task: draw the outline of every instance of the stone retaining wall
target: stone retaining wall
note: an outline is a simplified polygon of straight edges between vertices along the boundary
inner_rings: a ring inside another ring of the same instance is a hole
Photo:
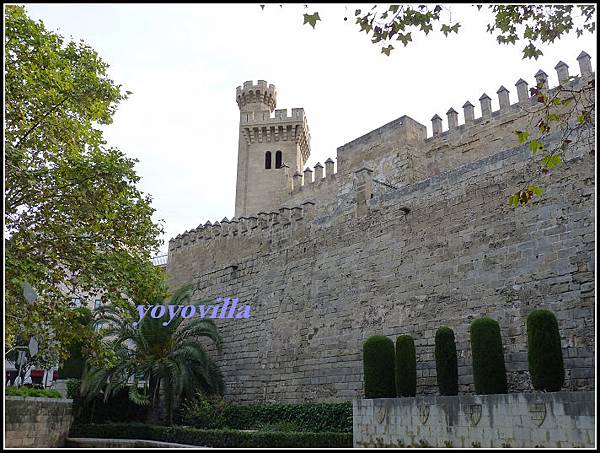
[[[595,447],[595,392],[564,392],[551,393],[520,393],[492,395],[427,396],[408,398],[371,399],[358,399],[353,401],[353,431],[354,447],[403,447],[416,446],[451,447]]]
[[[36,448],[63,447],[72,422],[72,399],[61,399],[5,396],[5,447],[9,448],[20,447],[32,447]]]

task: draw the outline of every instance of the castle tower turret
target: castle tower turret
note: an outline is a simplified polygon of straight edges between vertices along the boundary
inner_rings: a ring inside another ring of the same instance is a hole
[[[235,215],[237,217],[276,210],[286,201],[292,188],[292,176],[297,172],[301,172],[310,154],[310,134],[303,108],[293,108],[289,116],[287,109],[274,110],[276,106],[276,87],[260,79],[255,85],[251,80],[236,88],[236,98],[240,111],[240,120]]]

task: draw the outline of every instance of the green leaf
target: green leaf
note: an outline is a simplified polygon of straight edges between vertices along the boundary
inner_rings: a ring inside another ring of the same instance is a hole
[[[530,151],[531,150],[533,154],[536,154],[542,147],[543,149],[543,143],[535,139],[534,139],[530,142],[529,147]]]
[[[408,42],[412,41],[411,34],[410,32],[409,32],[405,34],[401,33],[398,33],[398,35],[396,39],[402,42],[404,46],[407,46]]]
[[[529,132],[525,131],[515,131],[515,132],[517,135],[518,140],[520,144],[524,143],[527,140],[529,136]]]
[[[534,195],[538,196],[538,197],[542,195],[543,189],[542,187],[536,187],[529,185],[528,188],[528,190],[532,192]]]
[[[551,121],[559,121],[561,117],[560,116],[559,114],[557,114],[551,113],[547,115],[547,119]]]
[[[513,194],[515,195],[510,196],[508,200],[509,204],[516,208],[518,206],[519,202],[519,195],[517,194]]]
[[[381,52],[389,56],[392,49],[393,50],[394,48],[391,44],[381,49]]]
[[[304,20],[303,25],[307,24],[311,25],[314,30],[317,21],[321,20],[318,12],[314,12],[313,14],[304,14]]]
[[[560,165],[562,161],[560,155],[556,154],[552,155],[553,154],[545,156],[542,159],[542,163],[544,164],[546,168],[550,170],[556,166]]]

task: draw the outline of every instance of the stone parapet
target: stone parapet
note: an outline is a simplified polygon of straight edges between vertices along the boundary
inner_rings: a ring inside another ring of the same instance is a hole
[[[429,396],[380,399],[357,399],[353,401],[353,440],[355,448],[384,447],[448,447],[471,448],[475,447],[516,448],[550,447],[567,448],[593,448],[595,444],[595,392],[570,392],[564,391],[552,393],[520,393],[496,395]]]
[[[73,420],[72,411],[73,400],[69,399],[39,398],[27,397],[5,396],[5,447],[12,448],[20,447],[39,448],[50,448],[63,447]]]

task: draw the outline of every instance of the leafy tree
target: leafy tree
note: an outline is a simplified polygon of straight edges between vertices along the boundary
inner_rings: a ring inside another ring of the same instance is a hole
[[[40,353],[51,362],[66,358],[69,342],[78,337],[94,352],[92,359],[99,363],[110,361],[110,351],[102,349],[99,335],[87,332],[76,320],[77,314],[68,308],[71,295],[86,293],[123,305],[129,299],[144,299],[157,292],[163,279],[162,271],[152,265],[149,257],[159,249],[162,227],[152,221],[151,197],[140,192],[135,185],[140,180],[134,169],[136,160],[127,158],[120,150],[106,146],[100,126],[110,124],[117,107],[131,92],[125,92],[107,76],[108,66],[91,47],[82,42],[65,42],[62,37],[29,18],[22,6],[6,5],[5,10],[5,307],[6,342],[13,345],[17,335],[24,337],[35,335],[40,345]],[[23,285],[27,281],[40,295],[34,303],[28,304],[23,296]]]
[[[539,45],[551,43],[574,30],[578,38],[585,33],[593,33],[595,29],[595,5],[498,5],[490,4],[484,6],[491,14],[493,21],[487,24],[487,32],[495,36],[498,43],[514,45],[518,42],[528,42],[522,49],[523,58],[536,59],[544,53],[539,49]],[[389,56],[394,47],[391,43],[399,41],[405,47],[411,42],[413,34],[441,33],[446,37],[453,33],[458,33],[461,25],[456,19],[456,11],[452,11],[451,6],[445,5],[425,5],[409,4],[379,5],[375,4],[368,10],[354,9],[355,24],[371,39],[372,43],[380,45],[381,52]],[[313,29],[321,18],[316,11],[310,14],[303,13],[303,24],[309,24]],[[480,12],[484,5],[473,5]],[[343,20],[349,20],[346,15]]]
[[[201,341],[202,337],[212,340],[220,351],[222,339],[212,319],[192,318],[185,320],[178,316],[165,326],[170,316],[152,318],[149,312],[136,327],[132,326],[131,319],[136,319],[137,309],[132,303],[125,313],[122,307],[109,304],[98,309],[95,314],[96,325],[104,325],[104,333],[110,340],[110,346],[116,353],[118,360],[115,366],[110,368],[87,367],[82,380],[81,392],[86,404],[102,391],[106,401],[133,382],[129,389],[129,398],[138,405],[151,405],[148,412],[149,422],[156,423],[160,418],[161,395],[166,408],[169,423],[173,422],[173,415],[183,398],[192,399],[199,389],[207,395],[222,395],[224,391],[223,377],[215,362],[208,356]],[[169,305],[190,305],[191,286],[186,285],[174,293],[170,299],[157,298],[150,304],[157,306],[164,305],[167,314]],[[144,383],[142,392],[137,388],[141,379]]]

